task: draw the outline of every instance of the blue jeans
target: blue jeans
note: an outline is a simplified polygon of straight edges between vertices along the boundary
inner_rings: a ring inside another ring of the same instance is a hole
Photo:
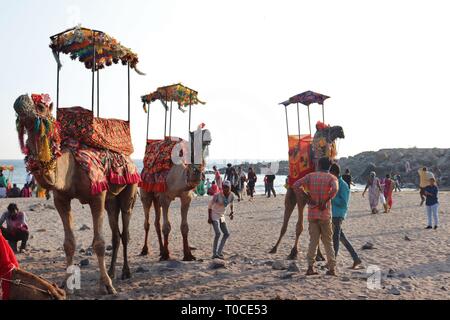
[[[212,223],[215,232],[215,236],[213,246],[213,256],[217,255],[221,255],[226,241],[228,238],[230,234],[227,228],[226,222],[222,222],[219,220],[213,220]],[[221,233],[221,230],[223,234],[218,250],[217,248],[219,240]]]
[[[339,249],[340,241],[343,244],[350,254],[355,263],[360,261],[360,259],[358,255],[347,238],[346,237],[342,229],[342,224],[344,220],[344,218],[337,218],[333,217],[332,219],[333,229],[333,242],[335,254],[336,258],[337,257]]]
[[[428,221],[428,226],[432,226],[432,217],[434,220],[435,226],[439,225],[438,224],[438,212],[439,204],[437,203],[434,205],[430,206],[426,206],[427,215]]]

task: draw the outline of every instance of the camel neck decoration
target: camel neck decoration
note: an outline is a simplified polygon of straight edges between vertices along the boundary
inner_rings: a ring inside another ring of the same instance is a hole
[[[31,172],[41,171],[45,174],[47,174],[55,169],[57,159],[61,156],[60,145],[61,142],[59,125],[56,120],[52,115],[52,110],[53,106],[48,95],[44,94],[39,95],[33,94],[31,98],[27,95],[23,95],[19,97],[14,105],[17,114],[16,123],[21,150],[26,156],[25,160],[27,170]],[[24,139],[25,132],[30,136],[33,135],[33,139],[28,139],[25,144]],[[29,117],[20,117],[19,114],[27,114]],[[36,117],[31,116],[35,113]]]

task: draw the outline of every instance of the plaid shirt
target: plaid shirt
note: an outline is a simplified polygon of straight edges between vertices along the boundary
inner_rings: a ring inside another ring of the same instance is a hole
[[[338,181],[336,177],[329,173],[325,172],[313,172],[298,180],[293,185],[295,192],[299,192],[301,187],[310,194],[311,198],[316,204],[314,205],[308,205],[308,220],[327,220],[331,218],[331,201],[328,201],[326,208],[324,211],[319,210],[318,202],[333,198],[337,194],[338,188]]]

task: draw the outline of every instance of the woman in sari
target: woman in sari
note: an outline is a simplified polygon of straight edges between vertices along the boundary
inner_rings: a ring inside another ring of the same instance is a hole
[[[364,191],[362,195],[364,197],[365,194],[368,189],[369,191],[369,202],[371,209],[372,213],[374,214],[378,213],[378,209],[377,208],[379,203],[380,197],[380,195],[382,191],[380,181],[376,176],[376,172],[371,172],[369,177]]]
[[[218,171],[216,166],[213,166],[214,176],[215,176],[214,180],[216,185],[221,191],[222,185],[222,179],[219,171]]]
[[[386,200],[387,204],[387,205],[385,208],[385,213],[391,212],[389,211],[391,210],[393,203],[393,196],[392,198],[394,187],[395,189],[395,181],[391,179],[391,178],[390,174],[387,174],[385,179],[384,182],[384,196]]]

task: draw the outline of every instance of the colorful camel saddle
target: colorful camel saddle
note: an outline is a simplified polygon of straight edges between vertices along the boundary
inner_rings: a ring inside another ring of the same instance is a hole
[[[141,180],[135,164],[129,156],[106,149],[100,149],[85,145],[74,139],[67,139],[62,142],[62,150],[70,150],[78,163],[88,174],[91,181],[91,194],[95,195],[109,189],[108,188],[108,184],[115,184],[122,185],[139,183]]]
[[[292,187],[295,182],[305,176],[309,173],[314,172],[314,163],[313,163],[311,147],[312,143],[312,137],[309,135],[290,135],[288,140],[289,146],[289,174],[288,185]]]
[[[69,108],[60,108],[57,112],[57,119],[61,127],[61,141],[73,138],[88,146],[100,149],[106,149],[115,152],[124,154],[128,156],[133,153],[133,147],[131,138],[129,122],[123,120],[96,118],[93,115],[92,111],[79,107],[73,107]]]
[[[167,188],[166,179],[170,170],[174,164],[172,160],[172,154],[178,143],[180,147],[178,155],[181,160],[186,152],[184,140],[177,138],[167,138],[164,140],[147,140],[147,144],[145,154],[143,165],[143,169],[141,173],[141,181],[139,185],[141,188],[147,192],[165,192]]]

